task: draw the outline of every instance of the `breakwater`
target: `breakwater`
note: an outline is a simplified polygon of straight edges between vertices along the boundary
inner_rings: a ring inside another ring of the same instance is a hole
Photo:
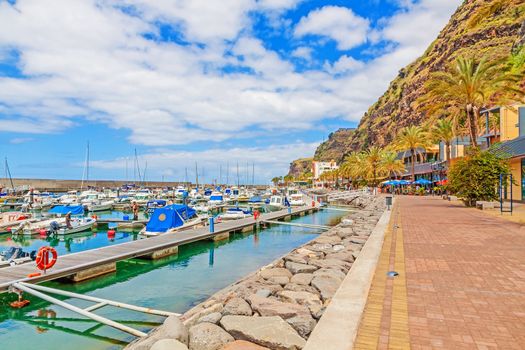
[[[186,349],[195,350],[276,349],[302,349],[311,333],[363,247],[385,208],[382,198],[370,197],[360,202],[361,210],[349,214],[342,223],[270,264],[217,293],[204,302],[187,311],[180,317],[169,317],[162,325],[151,332],[148,337],[135,341],[128,346],[127,350],[137,350]]]

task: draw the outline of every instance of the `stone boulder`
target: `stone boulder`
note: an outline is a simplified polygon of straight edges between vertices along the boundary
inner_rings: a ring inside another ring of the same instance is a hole
[[[240,315],[251,316],[252,314],[252,310],[250,306],[244,299],[237,297],[230,299],[225,305],[223,311],[223,315]]]
[[[216,350],[220,349],[229,342],[233,342],[234,338],[223,329],[215,324],[209,323],[203,322],[205,323],[200,323],[190,328],[189,333],[189,350]]]
[[[243,340],[234,340],[236,341],[227,344],[220,349],[223,350],[270,350],[269,348],[258,345],[254,343]]]
[[[293,303],[301,305],[323,305],[318,295],[312,293],[301,291],[292,291],[286,290],[278,293],[279,298],[285,302],[289,303]]]
[[[285,276],[272,276],[268,278],[267,281],[283,286],[290,282],[290,280],[291,279]]]
[[[309,285],[313,277],[313,274],[311,273],[296,273],[290,280],[290,282],[293,283],[301,285]]]
[[[157,340],[149,350],[188,350],[188,347],[184,344],[174,339],[160,339],[162,340]]]
[[[181,320],[176,316],[171,316],[166,319],[162,325],[158,327],[148,334],[148,337],[138,339],[129,345],[129,348],[133,350],[148,350],[158,341],[162,339],[169,339],[176,340],[186,345],[188,344],[188,330]]]
[[[198,323],[205,322],[216,324],[219,322],[222,317],[222,314],[219,312],[216,312],[209,314],[199,318]]]
[[[291,273],[295,274],[302,273],[311,273],[318,269],[314,266],[309,265],[305,264],[296,263],[288,261],[285,265],[288,270],[292,272]]]
[[[318,268],[329,268],[338,269],[346,273],[350,268],[351,264],[342,260],[334,259],[326,259],[322,260],[318,259],[313,259],[309,261],[309,264],[317,267]]]
[[[259,275],[265,279],[268,279],[272,277],[283,277],[291,278],[293,273],[289,273],[291,272],[285,268],[267,268],[269,269],[260,270]]]
[[[320,291],[323,300],[331,299],[339,287],[342,281],[341,279],[335,277],[325,276],[315,276],[312,280],[311,285]]]
[[[278,300],[269,298],[262,298],[255,295],[251,295],[249,299],[253,310],[257,312],[262,316],[279,316],[285,319],[297,316],[303,314],[309,314],[309,310],[305,306],[301,305],[282,302]]]
[[[294,291],[307,292],[317,294],[319,293],[317,289],[309,285],[301,285],[293,283],[288,283],[288,284],[284,286],[284,290]]]
[[[286,318],[286,322],[292,326],[297,332],[303,338],[307,339],[308,335],[312,332],[317,323],[313,317],[309,314],[305,314],[301,315],[287,319]]]
[[[328,253],[332,251],[332,244],[326,243],[314,243],[316,244],[309,245],[308,248],[309,249],[316,252]]]
[[[346,275],[345,273],[338,269],[328,268],[322,268],[314,272],[313,276],[326,276],[336,278],[342,281],[345,279]]]
[[[229,333],[237,339],[249,341],[272,349],[281,350],[295,350],[302,349],[306,343],[304,339],[298,334],[296,330],[281,318],[276,316],[268,317],[229,316],[224,316],[221,320],[221,326]]]

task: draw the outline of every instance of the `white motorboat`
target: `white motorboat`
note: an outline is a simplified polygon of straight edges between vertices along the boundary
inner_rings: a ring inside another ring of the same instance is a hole
[[[71,220],[69,227],[67,227],[65,223],[52,229],[54,230],[50,233],[55,233],[59,235],[65,235],[70,234],[77,233],[89,230],[95,225],[97,220],[94,218],[75,218]]]
[[[152,215],[145,228],[140,231],[140,234],[146,236],[157,236],[163,234],[172,233],[199,225],[203,222],[203,217],[198,215],[195,209],[191,208],[186,205],[177,204],[173,204],[155,210]]]
[[[42,232],[46,233],[50,231],[50,228],[53,223],[60,225],[65,223],[65,218],[62,217],[58,218],[52,218],[44,219],[34,222],[30,222],[28,221],[22,224],[17,227],[13,227],[11,230],[11,234],[16,234],[33,235],[38,234]]]
[[[27,222],[35,221],[36,219],[31,218],[30,214],[17,211],[13,212],[8,212],[0,213],[0,233],[4,233],[9,232],[12,227],[17,227]]]
[[[219,215],[222,221],[223,220],[236,220],[245,218],[253,216],[251,211],[247,209],[242,209],[237,207],[235,208],[230,208],[224,213]]]
[[[0,253],[0,268],[5,267],[12,266],[28,262],[32,260],[32,256],[35,256],[36,252],[29,253],[24,251],[19,247],[10,247]]]
[[[221,192],[217,191],[213,191],[210,196],[209,199],[208,204],[213,205],[218,205],[223,204],[224,200],[223,194]]]
[[[274,195],[270,197],[270,201],[268,205],[267,205],[269,209],[274,211],[281,210],[285,208],[285,200],[283,196],[278,195]]]
[[[104,211],[108,211],[113,209],[114,201],[112,200],[106,200],[104,201],[100,200],[96,200],[98,201],[94,201],[89,204],[87,204],[87,210],[90,212]]]
[[[303,199],[303,195],[300,193],[295,193],[290,196],[290,205],[293,206],[304,206],[305,204],[305,203]]]

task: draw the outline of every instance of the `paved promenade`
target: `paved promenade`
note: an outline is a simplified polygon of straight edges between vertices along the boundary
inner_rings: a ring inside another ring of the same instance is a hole
[[[385,238],[382,251],[353,349],[525,349],[525,226],[472,209],[457,206],[438,198],[399,196]],[[396,270],[400,276],[387,278],[386,271]]]

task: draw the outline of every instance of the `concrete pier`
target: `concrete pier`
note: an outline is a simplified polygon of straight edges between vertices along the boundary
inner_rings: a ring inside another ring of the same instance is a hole
[[[166,248],[160,249],[149,254],[138,257],[139,258],[143,259],[154,260],[169,256],[178,254],[179,247],[177,246],[173,246]]]
[[[74,282],[79,282],[96,277],[109,273],[116,272],[116,262],[106,264],[97,266],[80,271],[66,278]]]

